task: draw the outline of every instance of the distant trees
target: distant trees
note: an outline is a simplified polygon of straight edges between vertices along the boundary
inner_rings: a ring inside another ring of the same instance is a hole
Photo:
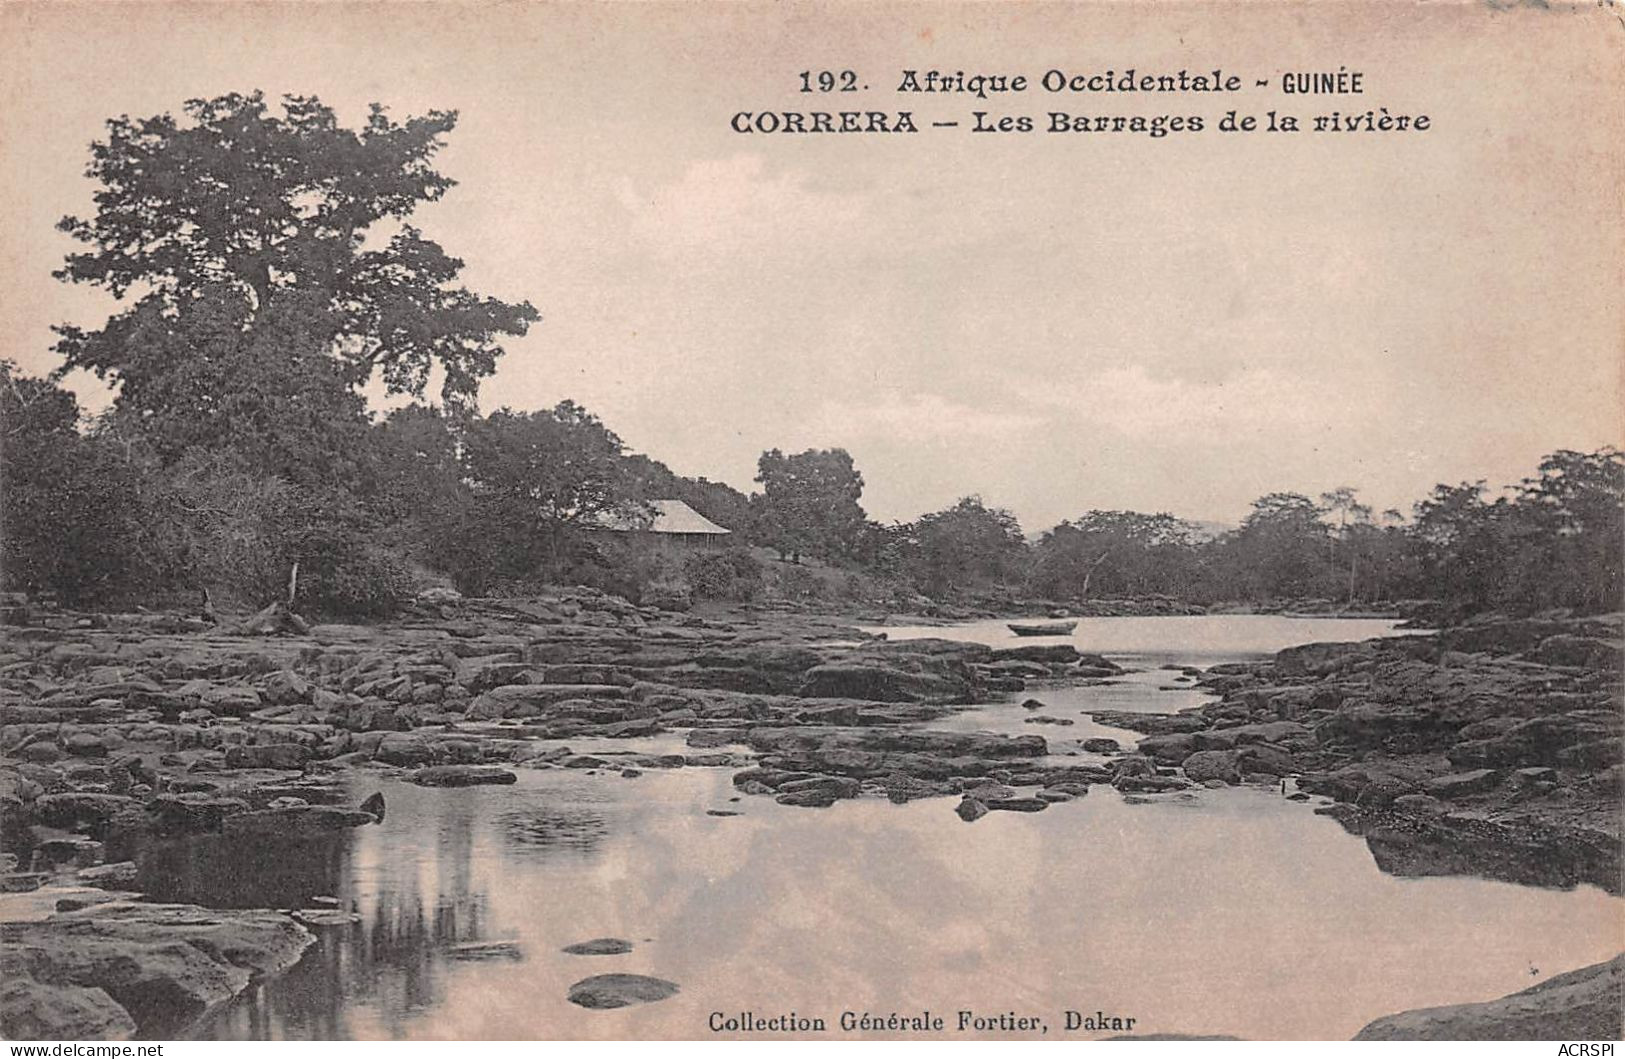
[[[1526,479],[1509,495],[1488,499],[1484,482],[1437,486],[1431,496],[1417,505],[1413,540],[1420,559],[1421,581],[1436,595],[1466,612],[1497,608],[1523,610],[1571,606],[1590,611],[1615,608],[1625,602],[1621,571],[1621,544],[1625,539],[1625,456],[1612,447],[1587,454],[1562,449],[1541,462],[1536,477]]]
[[[1271,493],[1257,499],[1238,531],[1222,542],[1240,583],[1241,598],[1326,598],[1337,594],[1337,585],[1331,560],[1332,529],[1322,520],[1323,511],[1312,499],[1294,492]]]
[[[978,495],[964,498],[948,509],[923,516],[902,531],[906,573],[923,593],[935,596],[1007,586],[1022,575],[1027,549],[1018,521],[1006,510],[986,506]]]
[[[1117,597],[1149,595],[1179,595],[1190,589],[1197,559],[1191,525],[1165,513],[1148,515],[1132,511],[1095,511],[1062,523],[1045,533],[1035,546],[1031,582],[1040,591],[1065,598]]]
[[[799,561],[804,556],[830,559],[853,555],[866,533],[867,519],[860,502],[865,483],[848,452],[839,448],[787,455],[775,448],[761,454],[756,480],[763,487],[754,502],[757,539],[780,552],[781,557]]]
[[[257,93],[186,101],[178,116],[115,117],[89,152],[96,212],[58,225],[79,244],[56,276],[106,290],[117,302],[101,327],[59,326],[60,372],[35,380],[0,361],[0,576],[8,588],[55,592],[73,602],[114,602],[211,591],[255,607],[295,587],[294,605],[316,611],[385,614],[409,596],[420,565],[450,575],[471,592],[500,588],[503,580],[582,579],[633,594],[656,580],[742,601],[769,587],[799,599],[824,582],[950,597],[1036,593],[1066,600],[1166,594],[1195,602],[1315,599],[1359,603],[1431,595],[1458,612],[1620,606],[1625,507],[1625,457],[1616,449],[1552,452],[1529,479],[1493,495],[1482,482],[1438,486],[1406,521],[1395,511],[1377,520],[1352,488],[1261,496],[1238,530],[1209,538],[1168,514],[1092,510],[1028,543],[1012,515],[973,496],[905,525],[878,526],[861,507],[865,480],[844,448],[762,452],[753,496],[631,454],[600,419],[568,400],[544,411],[479,414],[475,397],[511,339],[540,319],[534,307],[478,295],[458,283],[463,264],[409,222],[454,186],[433,164],[457,118],[444,110],[395,122],[378,105],[353,129],[315,98],[289,95],[273,106]],[[797,565],[775,569],[741,552],[676,565],[589,544],[585,530],[603,518],[636,518],[649,500],[673,498]],[[89,424],[58,379],[77,368],[117,385],[112,408]],[[362,391],[375,382],[413,403],[375,422]],[[808,556],[835,570],[799,565]]]

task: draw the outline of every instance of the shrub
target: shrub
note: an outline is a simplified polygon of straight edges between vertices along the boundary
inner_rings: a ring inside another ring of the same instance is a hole
[[[732,548],[713,552],[698,552],[687,556],[683,563],[683,573],[695,599],[753,602],[762,595],[765,585],[765,571],[761,560],[744,548]]]

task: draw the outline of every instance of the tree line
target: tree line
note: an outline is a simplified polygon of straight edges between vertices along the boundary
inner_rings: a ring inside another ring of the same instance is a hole
[[[479,411],[477,395],[511,340],[541,319],[534,307],[477,294],[458,283],[463,264],[411,223],[412,213],[455,187],[433,167],[457,114],[439,111],[397,122],[378,106],[354,129],[314,98],[286,97],[275,107],[257,93],[187,101],[179,117],[113,118],[86,171],[99,184],[94,217],[65,217],[58,227],[82,246],[55,274],[65,282],[103,287],[118,303],[100,328],[58,327],[59,371],[37,379],[0,360],[0,576],[8,590],[54,593],[69,603],[107,605],[189,599],[254,606],[290,593],[295,606],[316,613],[386,615],[437,578],[473,593],[520,592],[546,582],[584,583],[650,601],[831,597],[904,605],[930,600],[1167,598],[1197,604],[1317,599],[1355,605],[1434,597],[1456,610],[1613,609],[1621,598],[1620,542],[1625,539],[1625,459],[1618,450],[1551,453],[1526,480],[1494,493],[1482,482],[1440,486],[1408,512],[1373,513],[1352,489],[1261,496],[1238,528],[1217,534],[1164,513],[1089,510],[1030,539],[1012,515],[973,496],[905,524],[879,524],[863,510],[864,477],[844,449],[762,453],[753,492],[679,474],[626,446],[596,415],[568,400],[544,411]],[[679,499],[733,532],[734,547],[683,556],[649,549],[600,528],[648,520],[654,499]],[[85,369],[115,387],[109,409],[87,418],[60,378]],[[380,416],[362,394],[379,383],[397,407]]]

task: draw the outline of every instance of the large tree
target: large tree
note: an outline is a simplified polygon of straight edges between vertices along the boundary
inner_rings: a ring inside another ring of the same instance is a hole
[[[1008,510],[987,507],[978,495],[960,499],[953,507],[923,516],[907,530],[911,541],[909,569],[914,581],[926,595],[941,597],[1004,585],[1016,573],[1025,558],[1026,546],[1018,521]]]
[[[766,451],[759,458],[757,479],[764,489],[752,500],[757,510],[757,530],[763,542],[775,548],[784,557],[799,561],[804,554],[826,559],[851,556],[859,546],[867,530],[867,519],[860,502],[865,483],[847,450],[838,449],[810,450],[788,456],[778,449]]]
[[[65,369],[82,368],[119,383],[118,404],[139,413],[168,458],[200,446],[233,447],[275,422],[277,430],[309,425],[316,445],[329,449],[344,442],[324,431],[363,415],[355,392],[378,372],[390,393],[423,396],[433,370],[443,373],[439,397],[450,406],[472,405],[481,378],[493,373],[504,336],[519,336],[539,317],[534,307],[478,296],[456,282],[463,264],[406,221],[421,204],[437,201],[455,184],[432,165],[456,119],[455,112],[436,111],[395,123],[377,104],[357,130],[341,126],[333,110],[311,97],[286,96],[277,113],[257,93],[187,101],[181,117],[112,118],[106,139],[93,144],[87,175],[100,184],[94,217],[65,217],[58,227],[88,248],[67,258],[58,278],[103,287],[122,303],[101,328],[58,327]]]
[[[471,526],[487,539],[492,563],[510,576],[523,577],[563,562],[579,531],[607,524],[635,525],[648,520],[652,512],[635,497],[635,485],[625,461],[623,441],[592,414],[569,400],[550,410],[524,413],[504,409],[469,423],[464,438],[462,465],[473,495]]]

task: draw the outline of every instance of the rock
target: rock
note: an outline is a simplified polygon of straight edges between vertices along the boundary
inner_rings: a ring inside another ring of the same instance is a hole
[[[99,828],[119,813],[139,808],[141,803],[135,798],[110,794],[73,792],[41,795],[34,801],[34,814],[39,822],[49,826],[70,829],[84,825]]]
[[[985,804],[988,810],[1024,812],[1037,812],[1046,809],[1051,803],[1044,799],[1037,797],[1013,797],[989,800]]]
[[[1563,764],[1562,752],[1580,744],[1601,742],[1616,754],[1619,743],[1617,735],[1601,722],[1565,714],[1532,718],[1518,723],[1499,736],[1456,743],[1445,752],[1453,764],[1470,768],[1490,768]]]
[[[227,769],[253,769],[257,768],[287,770],[299,770],[312,758],[312,751],[308,747],[293,743],[272,743],[268,744],[242,745],[228,747],[225,756],[225,764]]]
[[[378,743],[373,755],[374,760],[391,765],[408,767],[431,764],[435,756],[433,748],[418,738],[391,733]]]
[[[1625,1037],[1625,954],[1609,961],[1559,975],[1501,999],[1484,1002],[1418,1009],[1380,1018],[1362,1028],[1354,1040],[1526,1041],[1615,1041]]]
[[[573,699],[594,699],[619,700],[625,698],[628,688],[618,685],[550,684],[525,684],[494,687],[475,698],[468,709],[467,716],[471,719],[493,720],[514,717],[529,717],[543,714],[553,705]]]
[[[1190,755],[1181,763],[1187,779],[1200,783],[1217,780],[1225,784],[1236,784],[1240,782],[1241,776],[1235,751],[1210,750],[1200,751]]]
[[[955,810],[957,815],[966,822],[972,822],[987,814],[988,810],[987,806],[966,793]]]
[[[1140,754],[1131,754],[1119,758],[1109,763],[1114,778],[1152,776],[1157,775],[1157,767],[1155,762],[1147,756]]]
[[[631,952],[634,947],[631,943],[622,939],[603,937],[566,945],[561,951],[574,955],[617,955]]]
[[[1245,745],[1236,751],[1237,767],[1245,773],[1256,773],[1276,777],[1291,775],[1300,770],[1292,754],[1281,748],[1270,744],[1258,743]]]
[[[1373,650],[1367,643],[1313,643],[1286,649],[1277,653],[1274,662],[1275,668],[1280,675],[1293,677],[1323,675],[1333,672],[1354,658],[1371,654]]]
[[[1450,806],[1438,798],[1428,794],[1415,793],[1398,796],[1392,803],[1395,810],[1407,813],[1435,817],[1442,816],[1450,811]]]
[[[1081,749],[1087,752],[1101,754],[1110,754],[1119,752],[1122,748],[1116,739],[1102,737],[1084,739],[1081,744]]]
[[[811,707],[801,710],[797,716],[798,723],[812,725],[857,726],[860,722],[860,707],[854,703]],[[690,745],[697,745],[690,740]]]
[[[1133,775],[1126,774],[1116,776],[1112,781],[1112,786],[1121,792],[1140,793],[1157,793],[1182,790],[1190,785],[1190,781],[1182,777],[1155,775]]]
[[[100,1041],[123,1041],[133,1037],[137,1031],[136,1021],[101,988],[41,982],[29,978],[8,975],[0,990],[0,1036],[13,1041],[68,1039]]]
[[[913,673],[887,666],[868,664],[828,663],[807,669],[804,680],[797,692],[801,697],[855,699],[876,702],[903,702],[957,699],[968,691],[968,683],[931,673]]]
[[[1029,644],[997,649],[991,653],[991,659],[996,662],[1003,661],[1019,661],[1049,664],[1070,664],[1078,661],[1081,656],[1076,647],[1070,644]]]
[[[294,671],[285,669],[270,673],[264,679],[262,687],[262,696],[268,704],[275,706],[310,703],[312,699],[313,687],[310,681]]]
[[[518,961],[524,957],[519,943],[512,941],[485,941],[456,944],[447,948],[446,955],[453,959],[467,961],[502,960]]]
[[[1153,735],[1139,741],[1137,749],[1139,753],[1166,764],[1179,764],[1200,749],[1195,733],[1173,733],[1171,734]]]
[[[417,785],[431,787],[464,787],[480,785],[503,785],[517,783],[517,775],[505,769],[489,766],[455,765],[423,767],[412,774],[410,781]]]
[[[275,809],[268,809],[236,814],[225,818],[222,829],[226,834],[287,834],[291,835],[324,833],[377,822],[372,814],[355,809],[317,805],[307,805]]]
[[[779,804],[796,807],[826,808],[832,806],[839,797],[831,788],[813,788],[800,791],[778,793],[774,800]]]
[[[193,906],[111,901],[37,922],[7,924],[3,953],[7,1003],[0,1007],[0,1020],[23,1019],[50,992],[15,990],[16,982],[99,990],[125,1011],[140,1037],[171,1038],[210,1008],[234,996],[253,980],[282,972],[294,964],[314,937],[287,916],[265,911],[207,910]],[[87,1019],[87,1025],[73,1030],[62,1024],[61,1036],[86,1037],[96,1026],[125,1026],[112,1011],[87,992],[56,997],[68,1003],[59,1013],[64,1018],[75,1013]]]
[[[381,823],[385,818],[386,810],[385,800],[381,792],[375,792],[363,801],[359,807],[360,811],[370,814]]]
[[[1558,634],[1542,640],[1536,649],[1525,656],[1544,665],[1581,667],[1608,670],[1619,670],[1625,660],[1625,645],[1597,638],[1568,634]]]
[[[134,861],[118,862],[80,869],[76,876],[78,881],[87,885],[110,890],[133,890],[137,884],[138,874],[137,867]]]
[[[1160,735],[1197,732],[1209,727],[1209,723],[1201,714],[1191,713],[1165,714],[1128,711],[1090,711],[1090,715],[1098,724],[1154,735]]]
[[[315,929],[345,928],[361,922],[361,915],[357,912],[328,908],[298,909],[289,914],[302,925]]]
[[[1505,774],[1501,770],[1485,769],[1477,769],[1447,775],[1428,780],[1423,786],[1426,792],[1439,798],[1449,799],[1493,790],[1501,784]]]
[[[1314,773],[1303,776],[1299,781],[1299,786],[1310,793],[1328,796],[1340,802],[1370,805],[1386,805],[1401,795],[1416,792],[1425,777],[1416,770],[1398,764],[1373,763],[1346,767],[1330,773]]]
[[[46,872],[7,872],[0,875],[0,893],[23,893],[38,890],[50,880],[50,874]]]
[[[996,782],[979,781],[964,788],[963,793],[967,796],[987,805],[994,801],[1013,799],[1019,797],[1019,793],[1014,787]]]
[[[182,793],[156,796],[147,802],[146,809],[156,828],[161,831],[193,833],[219,831],[227,817],[250,809],[243,799],[218,797],[205,793]]]
[[[675,983],[647,976],[627,974],[607,974],[595,976],[576,982],[570,987],[567,998],[571,1002],[588,1009],[611,1009],[642,1003],[664,1000],[680,991]]]

